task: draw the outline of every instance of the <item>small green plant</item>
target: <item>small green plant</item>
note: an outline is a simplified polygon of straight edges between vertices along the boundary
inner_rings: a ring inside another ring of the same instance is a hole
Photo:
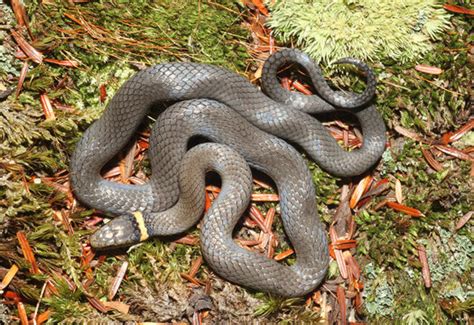
[[[316,60],[326,63],[331,63],[341,58],[349,56],[371,61],[389,59],[404,62],[408,62],[420,57],[432,48],[431,39],[437,39],[440,35],[449,25],[449,16],[436,0],[410,0],[402,1],[380,0],[322,0],[318,1],[310,0],[277,0],[271,7],[272,12],[268,24],[284,42],[293,41]]]

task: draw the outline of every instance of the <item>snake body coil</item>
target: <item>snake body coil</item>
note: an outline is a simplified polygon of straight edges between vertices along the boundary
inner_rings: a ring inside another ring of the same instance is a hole
[[[379,159],[385,147],[385,126],[374,106],[365,106],[373,97],[375,90],[375,77],[367,66],[354,59],[346,59],[340,63],[352,63],[367,72],[367,89],[361,94],[348,95],[332,91],[326,83],[319,68],[303,53],[296,50],[285,49],[271,56],[265,64],[262,79],[264,91],[274,99],[269,98],[242,77],[224,69],[208,65],[189,63],[172,63],[158,65],[141,71],[123,85],[113,98],[101,118],[91,125],[78,144],[71,160],[71,181],[76,196],[88,205],[120,216],[108,223],[91,237],[91,244],[97,248],[115,247],[134,244],[151,236],[170,235],[186,231],[199,220],[204,208],[204,177],[207,171],[216,171],[222,179],[221,193],[204,217],[201,239],[203,254],[209,264],[219,275],[238,284],[284,296],[300,296],[313,290],[324,278],[328,262],[326,235],[316,213],[315,191],[309,170],[299,153],[281,138],[297,143],[325,170],[339,176],[351,176],[361,174]],[[252,183],[250,171],[240,155],[253,167],[269,175],[276,183],[280,197],[281,214],[286,233],[296,252],[297,264],[286,266],[240,247],[232,240],[232,232],[241,215],[249,204]],[[125,185],[104,180],[100,175],[101,170],[128,142],[151,108],[159,103],[175,103],[160,114],[152,129],[149,154],[152,167],[150,181],[144,185]],[[321,123],[308,114],[333,111],[334,107],[353,110],[360,122],[364,137],[361,149],[349,152],[342,149],[328,133]],[[287,62],[297,62],[307,70],[320,96],[306,96],[281,89],[276,76],[277,69]],[[216,143],[201,144],[188,151],[189,139],[198,134]]]

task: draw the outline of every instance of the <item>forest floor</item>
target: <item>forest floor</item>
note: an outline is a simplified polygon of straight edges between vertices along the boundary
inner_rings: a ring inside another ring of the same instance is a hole
[[[470,322],[474,304],[472,276],[473,233],[474,121],[472,114],[472,79],[474,49],[472,45],[472,14],[453,13],[451,27],[420,62],[403,64],[392,62],[371,64],[379,79],[376,104],[387,125],[387,149],[378,165],[364,175],[346,179],[334,178],[308,160],[316,188],[319,214],[327,227],[332,258],[326,282],[313,293],[299,299],[283,299],[236,286],[216,276],[202,259],[199,244],[199,225],[181,237],[152,239],[128,250],[106,254],[92,251],[88,237],[109,217],[76,201],[69,186],[68,173],[69,158],[82,133],[101,113],[120,85],[140,69],[160,62],[183,61],[210,63],[228,68],[258,84],[263,60],[279,46],[264,23],[266,8],[238,5],[233,1],[183,1],[164,0],[158,2],[28,1],[24,7],[17,0],[0,6],[0,156],[0,323],[40,323],[160,322],[207,323],[259,321],[263,322],[378,323],[435,324]],[[296,260],[281,226],[277,191],[270,180],[256,173],[252,203],[239,231],[241,245],[291,265]],[[149,133],[146,127],[139,132],[135,145],[104,170],[104,178],[131,184],[143,182],[151,172],[146,154]],[[352,150],[360,146],[360,133],[354,120],[325,121],[330,133],[344,146]],[[330,81],[336,86],[362,89],[364,84],[326,69]],[[283,77],[283,86],[308,93],[314,92],[304,77],[290,80]],[[218,195],[218,188],[212,183],[206,188],[210,202]]]

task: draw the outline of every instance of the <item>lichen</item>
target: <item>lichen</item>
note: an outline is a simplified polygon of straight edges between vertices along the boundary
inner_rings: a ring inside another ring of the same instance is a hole
[[[19,76],[19,70],[18,68],[19,64],[15,57],[14,57],[12,49],[6,41],[8,37],[9,39],[8,29],[13,27],[15,23],[13,14],[10,8],[6,3],[2,2],[0,5],[0,12],[5,13],[0,16],[0,28],[0,41],[3,45],[0,48],[0,77],[4,77],[9,75],[14,76]]]
[[[394,302],[394,290],[388,282],[386,275],[384,273],[383,269],[375,269],[375,267],[371,262],[365,266],[364,273],[366,274],[367,278],[366,286],[363,295],[365,302],[365,308],[369,314],[376,316],[387,316],[393,314]]]

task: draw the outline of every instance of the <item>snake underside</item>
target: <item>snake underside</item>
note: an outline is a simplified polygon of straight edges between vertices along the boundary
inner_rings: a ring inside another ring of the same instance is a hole
[[[270,57],[265,64],[262,79],[265,94],[239,75],[215,66],[191,63],[175,63],[161,64],[141,71],[124,84],[112,99],[101,118],[89,127],[78,144],[71,160],[71,182],[76,196],[88,205],[120,216],[108,223],[91,237],[91,243],[96,249],[132,245],[153,236],[171,235],[184,232],[198,222],[204,210],[205,174],[212,170],[220,176],[222,183],[221,192],[204,217],[201,239],[203,256],[215,272],[230,281],[252,288],[285,296],[300,296],[313,290],[324,278],[328,263],[326,234],[316,212],[315,191],[311,175],[302,157],[286,140],[297,144],[325,170],[337,176],[352,176],[362,174],[379,159],[385,147],[385,130],[384,123],[373,105],[368,105],[375,92],[375,78],[369,67],[354,59],[345,59],[340,62],[356,65],[367,73],[367,88],[362,94],[348,94],[332,91],[326,83],[319,68],[303,53],[297,50],[285,49]],[[242,248],[233,241],[232,234],[236,224],[249,205],[252,186],[251,172],[248,165],[270,176],[274,181],[278,189],[282,219],[286,233],[296,253],[296,264],[288,266]],[[125,147],[152,108],[159,109],[164,103],[173,104],[160,112],[152,130],[149,153],[152,169],[149,182],[144,185],[125,185],[104,180],[100,173],[103,166]],[[363,143],[360,149],[349,152],[342,149],[312,114],[330,112],[337,109],[351,110],[359,120],[363,134]],[[289,62],[299,63],[307,72],[320,96],[306,96],[282,89],[276,77],[277,69]],[[197,135],[211,141],[188,149],[191,139]]]

